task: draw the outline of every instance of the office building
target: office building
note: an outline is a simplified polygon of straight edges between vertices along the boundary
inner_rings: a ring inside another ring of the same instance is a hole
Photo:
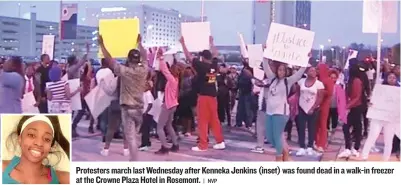
[[[92,32],[98,29],[96,27],[82,26],[78,26],[77,35],[77,39],[73,40],[59,40],[58,33],[59,23],[57,22],[40,21],[36,19],[36,13],[30,13],[29,19],[17,18],[0,16],[0,55],[14,55],[26,57],[40,57],[42,50],[42,43],[43,35],[55,35],[55,50],[54,56],[58,59],[64,58],[71,54],[85,50],[85,45],[88,41],[92,46],[90,56],[95,57],[98,50],[92,40],[93,36]]]
[[[158,46],[168,46],[172,47],[176,45],[181,35],[181,22],[200,22],[202,17],[195,17],[182,14],[178,11],[173,9],[164,10],[166,9],[161,9],[141,4],[143,5],[128,7],[120,7],[98,8],[88,8],[86,11],[86,16],[85,20],[86,24],[92,26],[97,27],[99,20],[104,19],[114,19],[139,18],[140,22],[140,32],[143,37],[145,47]]]
[[[311,26],[311,2],[309,1],[296,1],[296,9],[295,24],[297,27],[306,29],[310,30]]]
[[[270,27],[270,23],[273,21],[278,23],[287,25],[292,26],[304,25],[304,23],[309,30],[310,26],[311,10],[311,5],[310,1],[282,1],[260,0],[254,0],[253,3],[253,37],[252,39],[254,44],[264,44],[266,41]]]

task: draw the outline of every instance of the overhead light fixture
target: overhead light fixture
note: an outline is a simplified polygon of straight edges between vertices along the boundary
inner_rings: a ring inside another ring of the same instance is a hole
[[[112,7],[110,8],[101,8],[101,12],[115,12],[126,11],[127,9],[123,7]]]

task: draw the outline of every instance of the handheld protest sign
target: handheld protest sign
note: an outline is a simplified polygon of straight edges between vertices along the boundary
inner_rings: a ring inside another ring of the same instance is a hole
[[[132,49],[137,47],[138,36],[140,32],[140,22],[138,18],[132,19],[117,19],[99,20],[99,34],[103,36],[104,43],[113,58],[126,58],[129,51]],[[103,55],[100,50],[98,54],[99,58],[103,58]]]
[[[206,49],[210,49],[209,37],[211,36],[210,22],[184,22],[186,23],[181,23],[181,33],[182,35],[185,39],[185,43],[189,52],[198,52]]]
[[[308,55],[312,48],[313,43],[315,34],[314,32],[307,30],[289,26],[276,23],[271,23],[270,29],[266,43],[266,48],[264,52],[264,57],[269,59],[278,61],[296,66],[306,67],[309,62],[309,57]]]

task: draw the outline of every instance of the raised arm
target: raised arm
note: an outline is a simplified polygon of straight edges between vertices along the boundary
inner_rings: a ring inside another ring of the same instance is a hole
[[[171,73],[167,66],[166,62],[163,60],[159,60],[159,64],[160,70],[164,76],[165,76],[166,80],[171,82],[172,81],[176,82],[177,81]]]
[[[210,36],[209,39],[210,49],[213,57],[217,57],[218,55],[218,51],[216,46],[215,48],[214,41],[214,40],[212,36]]]
[[[185,42],[184,37],[181,37],[180,40],[180,42],[182,46],[184,54],[186,58],[189,62],[191,64],[192,64],[193,58],[192,54],[189,52],[186,46]]]
[[[272,71],[268,60],[265,58],[264,58],[262,63],[263,67],[265,73],[267,78],[270,79],[272,79],[276,77],[275,73]]]
[[[81,67],[87,62],[88,54],[90,50],[90,47],[88,43],[86,43],[86,52],[81,60],[80,59],[76,65],[74,65],[68,66],[68,70],[67,70],[69,74],[74,73],[75,73],[80,70]]]
[[[305,72],[306,68],[304,67],[301,68],[294,74],[287,78],[288,84],[294,84],[299,81],[302,77],[302,76]]]
[[[104,57],[106,62],[106,66],[109,66],[107,67],[111,68],[113,67],[115,62],[112,57],[108,50],[106,48],[104,44],[104,43],[103,39],[101,35],[98,36],[98,41],[99,45]]]
[[[143,47],[142,42],[142,38],[140,34],[139,33],[137,40],[138,48],[139,50],[143,61],[147,61],[148,57],[147,59],[148,56],[147,55],[147,50]]]

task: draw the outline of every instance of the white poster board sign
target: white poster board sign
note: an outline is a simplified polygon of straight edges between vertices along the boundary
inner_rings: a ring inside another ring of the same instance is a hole
[[[386,85],[378,84],[376,84],[372,94],[372,96],[370,101],[372,104],[368,111],[367,117],[371,119],[376,119],[393,123],[395,123],[399,124],[400,118],[400,88],[398,87]]]
[[[249,65],[254,68],[259,68],[263,60],[263,48],[262,44],[251,44],[253,45],[248,45],[248,51],[249,61]]]
[[[211,32],[210,23],[208,22],[184,22],[186,23],[181,23],[181,33],[184,38],[186,46],[190,53],[191,52],[197,52],[202,51],[206,49],[210,49],[209,37],[211,36]]]
[[[51,61],[53,59],[54,55],[55,39],[55,35],[43,35],[42,46],[42,54],[46,54],[49,55]]]
[[[111,101],[115,99],[115,97],[109,95],[98,85],[89,92],[84,98],[88,106],[93,117],[96,118],[108,107],[110,106],[111,102]],[[117,78],[114,77],[114,74],[111,74],[104,78],[105,84],[113,83],[117,83]]]
[[[397,31],[399,19],[398,10],[399,5],[397,1],[380,1],[368,0],[364,0],[363,5],[363,24],[362,33],[378,33],[379,17],[382,16],[381,27],[381,33],[396,33]]]
[[[271,23],[269,32],[266,44],[266,48],[264,52],[264,57],[270,59],[275,60],[292,65],[296,66],[307,67],[309,60],[309,54],[312,48],[315,33],[311,31],[294,27],[289,26],[276,23]]]
[[[265,72],[261,69],[257,68],[253,68],[253,74],[255,78],[259,80],[263,80],[265,75]]]
[[[33,106],[36,104],[36,100],[34,96],[33,91],[30,92],[25,94],[24,94],[23,98],[21,102],[22,106],[22,111],[23,113],[38,114],[39,112],[39,111],[38,107]]]
[[[79,91],[78,93],[73,96],[70,100],[71,100],[71,109],[74,110],[81,110],[82,108],[81,95]],[[68,80],[69,88],[70,88],[70,92],[73,92],[77,90],[80,86],[80,79],[71,79],[73,80]]]
[[[242,58],[247,58],[249,57],[245,42],[245,41],[242,34],[240,33],[238,33],[238,34],[240,41],[240,45],[241,55],[244,57]]]

